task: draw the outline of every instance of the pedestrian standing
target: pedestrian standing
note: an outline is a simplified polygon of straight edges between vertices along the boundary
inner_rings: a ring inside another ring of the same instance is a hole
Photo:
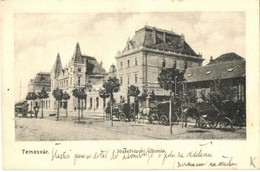
[[[34,108],[35,114],[35,118],[39,117],[38,116],[39,108],[40,107],[36,105]]]

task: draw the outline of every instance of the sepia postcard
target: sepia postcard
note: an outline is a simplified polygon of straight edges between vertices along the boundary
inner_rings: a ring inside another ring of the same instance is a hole
[[[260,169],[260,139],[259,46],[259,4],[257,0],[216,1],[204,0],[130,1],[107,0],[95,1],[91,0],[61,1],[0,1],[1,80],[2,154],[3,169],[112,169],[116,170],[141,169]]]

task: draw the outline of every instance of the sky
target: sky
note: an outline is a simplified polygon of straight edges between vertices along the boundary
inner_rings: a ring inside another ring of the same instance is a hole
[[[15,81],[15,99],[17,102],[20,98],[20,81],[21,83],[21,99],[25,98],[27,91],[27,86],[30,79],[34,78],[38,72],[49,72],[53,66],[58,52],[61,57],[63,67],[68,63],[72,56],[77,42],[80,44],[82,54],[93,56],[99,61],[103,61],[103,67],[108,71],[111,64],[115,64],[115,55],[125,47],[126,41],[134,36],[135,31],[147,25],[172,31],[178,34],[184,34],[186,41],[196,53],[202,53],[202,56],[205,60],[203,65],[207,65],[210,56],[217,57],[225,53],[234,52],[245,58],[245,14],[242,12],[174,12],[152,13],[147,13],[16,13],[14,16],[14,47],[16,76]]]

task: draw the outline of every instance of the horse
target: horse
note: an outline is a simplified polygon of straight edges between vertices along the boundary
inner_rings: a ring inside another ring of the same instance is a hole
[[[197,127],[198,125],[199,118],[200,116],[197,108],[192,107],[186,108],[183,110],[182,119],[182,128],[185,122],[185,127],[187,127],[187,118],[190,117],[196,120],[196,122],[194,127]]]
[[[140,121],[140,119],[148,119],[151,115],[155,113],[153,109],[149,107],[144,107],[146,108],[141,108],[139,112],[138,113],[138,121]]]

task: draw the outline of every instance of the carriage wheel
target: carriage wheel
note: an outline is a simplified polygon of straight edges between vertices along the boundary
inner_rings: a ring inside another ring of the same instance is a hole
[[[232,125],[233,129],[237,130],[242,128],[243,122],[241,118],[239,117],[234,117],[232,121]]]
[[[149,124],[153,124],[154,118],[150,116],[148,119]]]
[[[218,124],[218,122],[213,119],[212,119],[208,121],[209,127],[212,128],[216,128]]]
[[[124,113],[120,113],[119,115],[119,119],[121,122],[125,122],[126,118],[126,115]]]
[[[136,119],[136,117],[134,113],[131,113],[130,116],[130,121],[132,118],[132,121],[135,121]]]
[[[198,122],[198,126],[201,128],[206,128],[207,126],[207,121],[202,117],[201,117]]]
[[[163,125],[168,125],[168,118],[164,115],[162,115],[159,120],[159,123]]]
[[[228,117],[224,117],[220,119],[219,126],[220,124],[220,129],[227,130],[229,130],[234,127],[232,127],[232,122]]]

